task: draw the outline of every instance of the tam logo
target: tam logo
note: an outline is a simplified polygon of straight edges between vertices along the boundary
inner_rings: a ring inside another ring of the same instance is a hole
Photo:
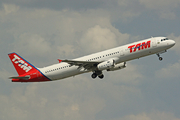
[[[151,47],[151,43],[150,45],[151,41],[146,41],[148,42],[137,43],[139,44],[129,46],[128,48],[130,49],[130,53],[135,52],[136,52],[137,49],[140,50],[146,49]],[[133,49],[134,49],[134,50],[133,51]]]
[[[11,60],[16,64],[19,64],[17,65],[21,68],[26,72],[30,71],[32,68],[30,65],[29,67],[27,63],[24,63],[26,62],[21,59],[16,55],[13,56],[15,57]]]

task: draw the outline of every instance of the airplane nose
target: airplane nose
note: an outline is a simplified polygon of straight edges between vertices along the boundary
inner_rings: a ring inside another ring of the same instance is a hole
[[[170,44],[173,46],[177,43],[173,40],[171,40]]]
[[[175,41],[174,40],[170,40],[169,43],[172,47],[173,46],[175,45]]]

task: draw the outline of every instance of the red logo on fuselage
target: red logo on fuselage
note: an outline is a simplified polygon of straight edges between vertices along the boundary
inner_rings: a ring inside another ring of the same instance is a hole
[[[137,43],[139,44],[129,46],[128,48],[130,49],[130,53],[135,52],[136,52],[137,48],[139,50],[147,49],[145,48],[150,48],[151,46],[151,41],[146,41],[148,42]]]

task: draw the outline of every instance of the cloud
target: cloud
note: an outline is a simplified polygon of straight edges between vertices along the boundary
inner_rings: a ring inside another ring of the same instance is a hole
[[[84,0],[85,1],[81,0],[77,0],[73,1],[69,0],[60,0],[62,1],[56,0],[49,1],[47,0],[25,0],[27,1],[21,0],[15,0],[11,1],[1,0],[5,3],[9,3],[18,5],[22,7],[31,8],[36,8],[40,9],[45,8],[56,10],[61,10],[65,8],[70,8],[74,10],[78,10],[90,8],[88,9],[95,9],[99,7],[101,7],[102,4],[106,2],[102,0],[95,1],[97,0],[90,0],[92,1]]]
[[[129,21],[129,19],[138,17],[142,12],[142,8],[143,9],[139,4],[138,0],[133,0],[135,1],[129,0],[117,0],[117,5],[119,6],[115,9],[120,9],[118,10],[119,14],[120,14],[122,15],[116,17],[122,18],[120,19],[126,21],[124,22]],[[116,14],[118,14],[117,12]]]
[[[123,85],[116,85],[111,82],[113,81],[98,81],[100,80],[95,81],[89,80],[89,78],[84,75],[80,75],[75,77],[60,81],[52,82],[40,83],[36,83],[22,84],[16,85],[19,83],[12,83],[14,87],[10,88],[10,93],[7,95],[0,94],[0,106],[4,109],[0,109],[0,118],[3,119],[3,118],[10,119],[19,120],[28,119],[26,120],[33,119],[45,120],[54,119],[58,119],[60,118],[64,120],[74,119],[81,120],[88,118],[94,120],[98,119],[96,115],[104,110],[108,110],[109,116],[111,112],[108,109],[108,106],[112,104],[117,106],[117,108],[126,103],[131,103],[132,98],[136,97],[141,98],[141,92],[138,88],[134,87],[130,87]],[[114,103],[111,102],[113,99]]]
[[[95,115],[105,107],[105,101],[103,98],[99,97],[95,94],[95,90],[94,92],[89,92],[89,89],[92,90],[93,86],[92,88],[87,89],[86,84],[87,85],[88,81],[82,81],[83,77],[77,77],[76,82],[61,82],[64,83],[59,86],[60,85],[56,85],[57,83],[52,84],[42,83],[41,84],[35,83],[19,87],[13,88],[10,95],[0,95],[1,108],[5,108],[4,109],[0,109],[1,116],[0,117],[2,119],[12,119],[16,120],[31,119],[35,119],[37,118],[41,120],[55,119],[59,119],[60,118],[66,120],[72,119],[83,120],[86,118],[90,118],[95,119]],[[80,84],[78,83],[82,83],[86,85]],[[82,80],[77,80],[80,79]]]
[[[116,79],[112,82],[120,83],[128,85],[138,85],[140,82],[141,84],[141,82],[144,77],[142,73],[139,72],[141,71],[136,71],[142,69],[140,66],[134,65],[128,62],[126,64],[127,67],[126,68],[111,72],[112,71],[105,73],[108,74],[109,74],[108,79],[113,78],[114,78]]]
[[[104,50],[109,49],[115,47],[116,47],[121,43],[122,40],[125,41],[129,39],[129,35],[127,34],[123,34],[118,31],[119,32],[117,32],[112,29],[112,31],[111,32],[111,28],[104,28],[99,25],[97,25],[93,27],[88,29],[82,37],[80,41],[80,46],[81,44],[83,51],[84,49],[87,53],[91,53]],[[120,39],[121,41],[119,41]]]
[[[92,5],[85,10],[80,9],[76,10],[72,9],[66,5],[62,4],[63,8],[58,8],[59,2],[57,1],[50,3],[50,2],[34,1],[27,1],[18,0],[9,2],[12,4],[7,4],[1,9],[0,14],[1,15],[0,22],[1,35],[0,42],[3,47],[1,60],[6,62],[6,58],[4,56],[10,51],[15,51],[21,54],[28,56],[32,59],[36,60],[35,64],[52,64],[52,61],[58,58],[75,58],[79,56],[83,56],[87,54],[118,46],[133,41],[140,39],[133,36],[128,33],[122,32],[113,25],[114,18],[122,23],[124,23],[123,19],[127,18],[131,19],[141,14],[143,9],[139,5],[137,1],[117,1],[110,1],[114,4],[105,5],[100,8],[93,9]],[[89,73],[73,77],[60,81],[41,83],[30,83],[24,84],[18,83],[4,82],[12,73],[7,72],[13,69],[8,60],[7,63],[1,62],[0,78],[2,79],[0,98],[0,119],[28,120],[37,119],[41,120],[58,119],[67,120],[72,119],[83,120],[88,118],[92,120],[105,119],[111,118],[112,119],[153,119],[153,115],[157,118],[164,118],[164,116],[170,119],[176,119],[173,113],[163,112],[163,110],[158,113],[148,113],[143,111],[151,111],[148,106],[155,106],[154,103],[147,103],[144,93],[147,95],[149,91],[141,92],[145,90],[140,87],[147,74],[142,75],[143,68],[140,67],[128,62],[125,69],[113,72],[104,72],[105,76],[105,80],[92,80]],[[179,62],[178,62],[169,66],[169,70],[164,72],[179,70]],[[128,28],[126,24],[125,27],[120,29],[131,29],[132,26]],[[78,7],[78,3],[69,5]],[[178,47],[174,49],[178,53],[179,49]],[[93,1],[91,2],[87,2],[93,4],[98,2]],[[56,9],[52,6],[56,4]],[[165,101],[159,98],[161,102]],[[67,3],[69,1],[61,1]],[[48,3],[51,4],[49,8]],[[21,2],[22,4],[16,5]]]
[[[7,81],[7,80],[10,76],[12,74],[5,69],[1,69],[0,72],[0,78],[5,81]]]
[[[170,11],[162,11],[160,14],[160,18],[165,19],[167,19],[172,20],[176,18],[176,14],[174,12]]]
[[[131,36],[125,33],[122,33],[112,25],[110,20],[109,13],[100,9],[95,10],[91,10],[80,12],[65,9],[61,11],[58,11],[46,9],[24,9],[20,8],[13,16],[9,15],[4,17],[5,22],[2,24],[9,25],[5,33],[12,37],[14,39],[14,43],[10,45],[12,45],[13,51],[23,52],[32,55],[36,55],[40,54],[40,56],[44,56],[51,53],[56,53],[52,55],[57,58],[55,55],[56,54],[60,55],[62,57],[71,57],[73,52],[73,57],[76,57],[78,55],[82,56],[83,55],[89,53],[97,52],[98,51],[103,50],[117,46],[128,41]],[[87,44],[95,48],[86,48]],[[68,46],[68,50],[63,50]],[[84,54],[82,52],[80,51],[84,51]],[[48,23],[51,22],[51,24]]]
[[[180,65],[180,60],[178,60],[177,56],[179,56],[180,46],[180,36],[176,37],[173,33],[167,36],[169,37],[169,38],[173,40],[175,40],[176,43],[175,46],[171,49],[175,51],[177,55],[176,58],[178,61],[176,63],[170,64],[163,68],[157,71],[156,72],[156,76],[162,78],[171,78],[175,77],[175,78],[179,77]]]
[[[180,4],[180,1],[178,0],[174,0],[170,1],[166,0],[139,0],[140,4],[144,5],[147,9],[156,10],[156,11],[160,16],[160,18],[167,19],[171,19],[169,20],[174,19],[175,19],[176,15],[174,11],[174,10],[178,8]]]
[[[102,84],[94,81],[94,82],[89,81],[82,76],[77,76],[73,80],[62,81],[58,81],[62,84],[56,84],[59,82],[50,83],[34,83],[22,86],[17,87],[12,89],[10,95],[0,95],[0,100],[1,104],[0,105],[2,109],[0,109],[1,116],[0,117],[2,119],[6,118],[7,119],[21,120],[25,119],[29,120],[30,119],[37,119],[41,120],[56,119],[60,119],[66,120],[68,119],[83,120],[87,118],[94,120],[97,120],[96,115],[104,109],[108,110],[106,105],[110,104],[107,102],[112,99],[118,100],[119,104],[123,104],[131,95],[137,96],[138,94],[135,88],[128,87],[124,86],[119,87],[115,85],[106,83],[107,84]],[[98,95],[96,91],[102,92],[104,95]],[[100,88],[103,91],[99,91]],[[107,88],[112,89],[108,90]]]
[[[146,5],[144,6],[150,9],[167,10],[171,8],[177,8],[179,6],[180,2],[179,0],[174,0],[170,1],[166,0],[139,0],[140,3],[144,5]]]
[[[43,38],[39,35],[35,34],[28,34],[24,33],[26,34],[21,34],[17,39],[16,37],[16,41],[12,44],[15,44],[13,45],[14,47],[14,51],[21,52],[22,52],[22,51],[31,56],[33,55],[38,56],[43,56],[48,54],[52,52],[51,51],[50,43],[49,43]]]
[[[76,55],[74,46],[72,45],[65,45],[61,46],[57,46],[57,52],[59,55],[57,56],[63,57],[75,56]],[[64,59],[65,59],[66,58],[64,58]]]
[[[102,50],[111,48],[115,47],[117,43],[116,42],[116,35],[110,30],[106,28],[102,28],[98,25],[95,26],[95,27],[88,29],[86,33],[84,35],[80,41],[81,45],[82,46],[84,47],[82,48],[88,52],[89,51],[93,52],[102,51]]]
[[[12,13],[17,12],[19,10],[19,6],[12,4],[3,4],[4,11],[6,15]]]
[[[157,112],[148,113],[144,113],[144,112],[137,115],[129,115],[119,120],[180,120],[180,119],[176,118],[173,113],[165,112],[155,111]]]
[[[175,46],[171,49],[174,50],[175,50],[177,54],[178,55],[179,55],[180,47],[180,36],[176,36],[172,33],[173,34],[168,35],[168,37],[176,42]]]
[[[180,69],[180,59],[177,63],[171,64],[165,67],[160,70],[159,69],[156,73],[156,76],[162,78],[172,78],[176,77],[174,78],[180,77],[179,73]]]

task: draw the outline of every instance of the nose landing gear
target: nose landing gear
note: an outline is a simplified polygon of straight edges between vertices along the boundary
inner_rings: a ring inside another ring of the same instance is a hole
[[[159,60],[162,61],[164,59],[161,57],[159,57]]]
[[[158,56],[160,61],[164,60],[163,59],[162,56],[161,58],[158,52],[157,56]]]

